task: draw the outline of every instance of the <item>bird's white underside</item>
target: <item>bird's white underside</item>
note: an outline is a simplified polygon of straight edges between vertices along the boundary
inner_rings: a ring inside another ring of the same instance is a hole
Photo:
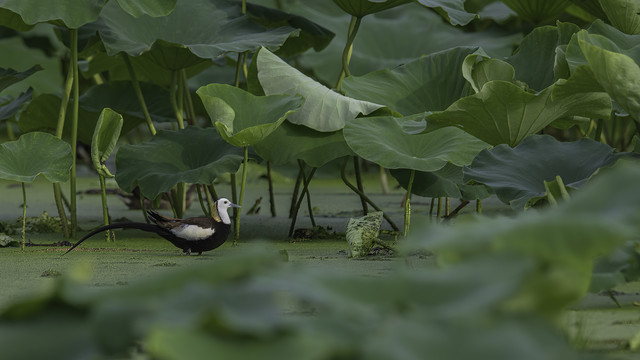
[[[211,236],[215,233],[215,230],[211,228],[203,228],[196,225],[185,225],[172,229],[171,232],[175,235],[181,238],[189,240],[201,240]]]

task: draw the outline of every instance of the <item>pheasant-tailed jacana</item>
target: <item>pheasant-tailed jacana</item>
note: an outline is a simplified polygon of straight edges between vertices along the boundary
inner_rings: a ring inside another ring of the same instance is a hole
[[[226,240],[230,232],[231,222],[227,210],[231,207],[241,207],[232,203],[227,198],[221,198],[215,202],[214,211],[211,217],[196,217],[184,219],[176,219],[163,216],[153,211],[147,211],[148,217],[152,223],[126,222],[107,225],[97,228],[86,235],[70,248],[65,254],[71,251],[91,236],[110,229],[136,229],[149,232],[153,232],[163,237],[182,250],[184,254],[188,255],[192,252],[200,254],[205,251],[210,251],[222,245]]]

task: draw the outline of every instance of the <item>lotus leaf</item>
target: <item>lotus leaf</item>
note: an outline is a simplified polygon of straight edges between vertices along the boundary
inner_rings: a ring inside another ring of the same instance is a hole
[[[514,46],[518,44],[522,36],[518,33],[511,33],[490,31],[480,32],[469,32],[441,21],[438,15],[431,11],[427,11],[419,4],[409,4],[400,8],[388,10],[379,16],[367,16],[362,22],[355,40],[349,68],[352,75],[364,75],[370,72],[386,68],[391,69],[411,62],[423,56],[459,46],[480,47],[491,56],[503,58],[511,55]],[[340,10],[334,11],[332,7],[319,3],[315,6],[311,3],[295,7],[295,12],[321,23],[337,34],[335,38],[323,52],[303,54],[300,59],[302,65],[313,70],[315,75],[323,82],[332,85],[336,83],[342,65],[340,60],[345,44],[350,17],[341,15]]]
[[[640,3],[634,0],[608,0],[606,1],[599,1],[602,9],[613,26],[627,34],[633,34],[637,35],[640,34],[640,18],[638,15],[640,12]]]
[[[281,165],[294,163],[298,160],[302,160],[307,164],[314,167],[320,167],[332,160],[349,155],[354,154],[345,141],[342,130],[334,132],[319,132],[302,125],[295,125],[286,120],[275,131],[264,140],[254,145],[254,149],[259,156],[264,159],[271,162],[275,165]]]
[[[517,209],[529,208],[546,195],[545,182],[555,181],[557,176],[561,177],[564,184],[567,188],[575,189],[581,187],[600,168],[613,164],[620,157],[613,153],[614,149],[604,144],[588,139],[584,139],[574,142],[560,142],[547,135],[533,135],[528,137],[516,147],[512,148],[506,145],[499,145],[489,150],[484,150],[474,159],[472,164],[464,169],[464,182],[472,181],[485,184],[494,190],[499,199]]]
[[[386,69],[373,72],[360,77],[351,76],[345,79],[342,86],[347,96],[384,105],[404,115],[410,115],[427,111],[440,111],[445,109],[458,99],[468,94],[468,86],[460,70],[466,57],[478,49],[476,48],[460,47],[440,52],[423,57],[391,70]]]
[[[484,199],[491,195],[489,188],[481,184],[465,184],[463,181],[463,168],[449,163],[442,168],[433,172],[422,172],[416,171],[414,181],[412,185],[412,193],[419,196],[431,198],[438,197],[447,197],[468,200]],[[404,189],[407,189],[410,177],[410,170],[404,169],[391,169],[390,173]]]
[[[0,21],[5,27],[10,28],[17,31],[28,31],[32,29],[34,25],[29,25],[25,23],[22,19],[19,14],[4,8],[0,8]]]
[[[517,13],[521,17],[535,23],[540,23],[555,17],[562,13],[571,3],[569,0],[503,0],[503,2]]]
[[[528,136],[537,133],[555,120],[568,116],[581,116],[595,118],[604,118],[610,116],[611,104],[609,97],[604,93],[570,94],[566,97],[551,100],[552,86],[539,93],[533,94],[525,91],[513,83],[502,81],[491,81],[486,83],[479,93],[458,100],[445,111],[431,114],[427,116],[427,131],[443,126],[456,126],[465,131],[492,145],[505,144],[515,146]]]
[[[580,46],[591,68],[593,75],[598,82],[607,92],[616,103],[631,115],[636,121],[640,121],[640,66],[631,58],[623,54],[606,50],[592,43],[589,35],[585,32],[581,32],[578,36]]]
[[[60,22],[68,28],[76,29],[83,25],[96,21],[104,4],[104,0],[52,0],[48,1],[30,0],[0,0],[0,7],[19,14],[26,24],[31,25],[42,22],[51,22],[56,23]]]
[[[556,57],[556,49],[560,46],[568,44],[573,34],[578,32],[580,29],[576,24],[558,22],[557,26],[549,26],[537,27],[526,36],[523,39],[516,54],[506,59],[507,62],[514,66],[516,79],[525,83],[532,89],[539,91],[544,89],[553,84],[555,80],[554,71],[554,64]]]
[[[176,4],[177,0],[116,0],[119,6],[128,13],[135,17],[139,17],[143,15],[148,15],[154,17],[165,16],[172,12]]]
[[[104,107],[108,107],[122,114],[125,118],[126,122],[134,122],[139,123],[144,120],[144,115],[137,100],[133,87],[129,81],[110,81],[110,82],[90,87],[80,96],[80,107],[86,110],[97,113],[101,112]],[[169,92],[161,87],[147,83],[140,83],[140,88],[143,93],[146,105],[152,119],[158,122],[166,122],[175,121],[173,110],[169,102]]]
[[[345,140],[351,149],[362,158],[376,163],[383,167],[390,169],[410,169],[427,172],[441,169],[449,162],[460,166],[469,164],[481,150],[487,148],[487,144],[455,128],[444,128],[430,133],[414,135],[406,133],[402,128],[402,123],[406,120],[388,117],[377,117],[361,118],[351,121],[345,126],[344,133]]]
[[[91,147],[91,156],[94,167],[99,174],[106,178],[110,178],[114,177],[105,165],[106,161],[114,149],[118,140],[123,124],[123,119],[121,115],[106,107],[101,113],[98,119],[92,140]]]
[[[224,141],[213,128],[200,128],[189,126],[184,129],[176,131],[159,130],[157,134],[148,142],[120,147],[116,155],[116,180],[121,189],[131,192],[137,185],[145,197],[152,199],[156,198],[160,193],[168,191],[179,182],[198,184],[211,184],[216,177],[228,173],[237,171],[243,159],[243,150],[233,146]]]
[[[303,74],[263,47],[257,55],[258,78],[266,95],[277,95],[281,94],[292,95],[301,95],[305,97],[305,102],[299,111],[288,117],[289,121],[295,124],[304,125],[318,131],[325,132],[334,132],[342,129],[347,122],[354,119],[360,114],[366,115],[384,106],[350,98],[337,93]]]
[[[333,0],[343,11],[355,17],[361,17],[389,9],[397,6],[407,4],[413,0],[372,0],[374,1],[366,0]]]
[[[32,132],[21,135],[19,139],[15,141],[6,142],[0,145],[0,178],[10,180],[31,183],[39,174],[51,182],[65,182],[69,180],[71,167],[73,159],[71,148],[69,144],[48,133],[38,132]]]
[[[476,18],[477,14],[470,13],[465,10],[465,0],[418,0],[419,3],[433,9],[441,15],[453,25],[466,25]]]
[[[273,29],[265,29],[252,21],[241,13],[240,5],[232,2],[222,1],[194,0],[190,1],[179,1],[172,12],[166,16],[153,18],[146,16],[135,18],[125,12],[113,1],[106,4],[100,16],[101,29],[100,34],[108,55],[115,55],[122,51],[132,56],[137,56],[148,52],[152,59],[165,68],[175,70],[188,67],[208,59],[213,59],[230,52],[254,51],[260,46],[276,48],[283,44],[290,35],[299,31],[286,26]]]
[[[197,91],[212,122],[224,139],[232,145],[241,147],[253,145],[261,141],[268,136],[283,122],[285,118],[299,109],[303,102],[302,98],[298,96],[277,95],[267,96],[255,96],[239,88],[223,84],[212,84],[202,87]]]
[[[469,82],[476,93],[481,91],[482,87],[488,82],[494,80],[500,80],[515,83],[515,69],[508,63],[498,59],[484,59],[482,55],[478,54],[472,54],[465,57],[462,67],[462,73],[465,79]]]

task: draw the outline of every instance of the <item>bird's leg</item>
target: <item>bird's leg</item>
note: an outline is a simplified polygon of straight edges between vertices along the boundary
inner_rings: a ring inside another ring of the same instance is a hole
[[[191,249],[189,248],[185,249],[187,250],[183,250],[183,254],[182,255],[186,256],[190,256],[191,252]]]

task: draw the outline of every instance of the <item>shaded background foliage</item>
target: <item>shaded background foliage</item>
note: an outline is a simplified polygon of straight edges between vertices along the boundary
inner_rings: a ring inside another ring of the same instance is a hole
[[[317,167],[352,156],[389,170],[407,192],[404,235],[409,235],[410,195],[471,201],[494,195],[522,212],[512,218],[479,219],[416,231],[402,240],[403,256],[428,253],[437,256],[439,269],[399,269],[388,276],[372,278],[295,268],[262,251],[117,290],[91,290],[67,276],[46,293],[12,305],[0,313],[0,346],[10,358],[144,357],[170,359],[260,355],[265,358],[393,358],[401,354],[414,358],[575,358],[579,356],[553,325],[563,309],[591,291],[606,290],[637,277],[638,168],[634,160],[616,164],[636,149],[640,117],[640,6],[633,0],[586,1],[520,0],[255,1],[203,0],[84,1],[0,0],[0,119],[7,140],[3,145],[2,178],[24,182],[41,174],[54,183],[70,179],[71,236],[75,233],[75,177],[77,147],[94,144],[94,166],[102,176],[111,175],[104,163],[115,148],[115,178],[119,187],[156,201],[164,194],[173,200],[175,214],[182,217],[187,184],[205,185],[204,194],[214,196],[213,180],[231,173],[234,200],[241,204],[249,159],[298,167],[305,190]],[[33,148],[46,155],[63,154],[48,163],[54,169],[28,169],[19,165],[47,159]],[[61,218],[67,217],[59,184],[53,187]],[[235,176],[243,162],[240,195],[236,199]],[[28,346],[31,337],[47,338],[47,346]],[[239,211],[235,216],[235,237],[239,239]],[[104,124],[107,115],[117,122]]]

